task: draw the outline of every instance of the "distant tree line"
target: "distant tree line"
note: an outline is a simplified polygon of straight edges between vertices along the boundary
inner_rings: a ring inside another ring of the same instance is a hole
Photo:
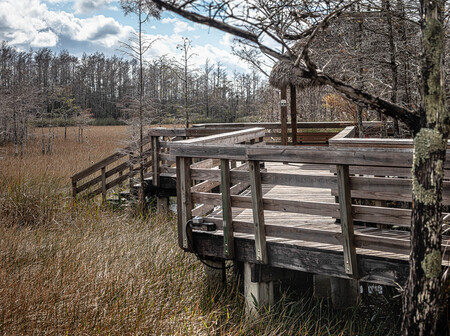
[[[27,137],[28,127],[31,121],[42,126],[83,124],[90,118],[98,119],[125,120],[132,118],[133,112],[133,100],[137,99],[139,92],[139,68],[137,60],[115,56],[106,56],[102,53],[86,54],[79,58],[72,55],[67,51],[62,51],[58,54],[47,48],[23,52],[3,41],[0,46],[0,144],[14,141],[19,151]],[[256,71],[245,73],[235,72],[231,75],[222,64],[208,61],[199,69],[191,64],[164,57],[145,62],[144,102],[152,123],[185,123],[185,112],[189,110],[190,122],[212,121],[225,122],[246,119],[263,119],[262,112],[273,115],[265,118],[276,118],[277,108],[271,105],[276,93]],[[51,149],[46,147],[43,139],[43,152]]]

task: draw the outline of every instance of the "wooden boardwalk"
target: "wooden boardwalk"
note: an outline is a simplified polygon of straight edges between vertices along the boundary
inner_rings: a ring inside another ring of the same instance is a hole
[[[278,211],[264,210],[265,225],[270,226],[279,226],[297,228],[312,229],[327,232],[333,232],[337,235],[341,235],[341,226],[335,217],[305,214],[297,214],[290,212],[282,212]],[[265,198],[299,201],[306,201],[326,203],[335,203],[335,198],[332,194],[331,189],[321,188],[312,188],[277,185],[264,185],[262,189]],[[333,176],[328,165],[318,165],[295,163],[291,163],[285,164],[277,162],[267,162],[265,166],[267,173],[279,173],[300,175]],[[361,225],[355,225],[355,233],[379,239],[393,238],[398,239],[409,239],[409,231],[381,230],[375,227],[368,227]],[[342,252],[343,248],[342,244],[337,245],[320,243],[296,239],[291,239],[276,237],[271,237],[270,234],[267,238],[267,242],[275,242],[323,250]],[[357,248],[355,252],[359,255],[364,255],[373,256],[397,260],[408,260],[408,255],[367,249]],[[233,208],[233,220],[238,221],[253,222],[253,213],[252,209],[245,209]],[[235,237],[254,239],[254,234],[235,233]],[[212,218],[222,218],[222,210],[218,209],[208,217]],[[241,196],[251,196],[250,188],[241,193]],[[443,237],[444,244],[450,243],[450,239]],[[215,233],[222,236],[224,231],[219,230]],[[450,261],[444,261],[443,265],[450,265]]]

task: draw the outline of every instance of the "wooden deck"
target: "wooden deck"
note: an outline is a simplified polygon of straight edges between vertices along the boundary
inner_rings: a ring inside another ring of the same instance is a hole
[[[317,230],[325,232],[334,232],[337,236],[341,234],[341,225],[336,219],[330,216],[326,216],[264,210],[265,225],[269,226],[279,226],[297,228],[302,228],[310,230]],[[335,203],[335,196],[332,196],[332,189],[300,187],[276,185],[264,185],[262,189],[265,198],[299,201],[305,201],[327,203]],[[311,176],[309,175],[322,176],[334,176],[332,167],[325,165],[318,165],[295,163],[291,163],[285,164],[277,162],[267,162],[265,166],[267,173],[278,173]],[[375,227],[370,227],[355,225],[354,229],[356,234],[360,234],[382,240],[388,238],[402,239],[406,240],[409,239],[409,231],[403,231],[381,230]],[[342,244],[327,244],[297,239],[292,239],[268,236],[266,241],[288,244],[329,251],[343,252],[343,248]],[[408,255],[392,253],[384,251],[376,251],[368,249],[357,248],[355,252],[359,255],[365,255],[398,260],[408,260]],[[252,209],[245,209],[233,208],[233,220],[238,221],[249,222],[253,221],[253,213]],[[213,213],[208,216],[215,219],[222,218],[222,209],[218,209]],[[235,233],[235,237],[254,239],[254,234]],[[241,193],[242,196],[250,196],[251,192],[249,188]],[[450,265],[450,261],[444,261],[444,265]],[[216,234],[223,235],[223,231],[217,231]],[[449,239],[444,238],[444,243],[449,243]]]

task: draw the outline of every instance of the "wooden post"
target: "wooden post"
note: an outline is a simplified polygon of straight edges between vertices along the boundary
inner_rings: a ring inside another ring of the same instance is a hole
[[[266,243],[264,215],[262,189],[260,169],[260,165],[259,161],[249,161],[249,169],[252,203],[253,219],[254,223],[255,241],[255,245],[256,259],[260,262],[266,264],[268,263],[268,259],[266,247]]]
[[[181,204],[177,204],[178,224],[178,231],[179,243],[180,247],[186,250],[190,249],[188,241],[187,223],[192,217],[192,209],[193,207],[191,195],[191,190],[192,182],[190,170],[190,165],[193,158],[177,157],[176,159],[177,181],[177,199]]]
[[[286,87],[285,87],[281,89],[281,138],[281,144],[283,145],[287,145],[288,143],[287,130],[287,91]]]
[[[338,192],[341,224],[341,228],[343,236],[343,246],[345,269],[346,274],[356,279],[358,275],[356,256],[356,252],[354,244],[354,231],[351,198],[351,192],[349,174],[349,169],[348,165],[337,165],[337,172]]]
[[[221,159],[221,182],[222,204],[223,223],[224,245],[224,254],[226,258],[234,258],[234,242],[232,220],[231,195],[230,192],[230,186],[231,182],[230,177],[230,167],[229,160],[225,159]]]
[[[157,196],[157,213],[167,213],[169,209],[169,197],[167,197]]]
[[[102,202],[105,202],[106,200],[106,167],[102,167],[101,169],[102,187]]]
[[[77,194],[77,180],[76,182],[73,178],[72,180],[72,196],[73,200],[76,200]]]
[[[331,288],[331,295],[334,308],[345,308],[357,305],[359,300],[360,294],[359,288],[357,263],[356,252],[354,242],[354,230],[352,212],[351,189],[349,175],[349,169],[348,165],[337,165],[337,171],[338,193],[341,222],[341,228],[343,236],[343,244],[345,273],[354,279],[350,279],[330,278]]]
[[[160,149],[159,138],[158,136],[153,136],[151,137],[152,159],[152,173],[153,171],[152,183],[154,187],[160,187],[160,166],[159,153]]]
[[[297,115],[296,94],[296,89],[295,85],[290,84],[290,105],[291,119],[292,139],[292,145],[296,146],[297,144]]]
[[[344,309],[355,306],[358,304],[360,296],[359,281],[355,279],[346,279],[342,278],[330,277],[331,291],[331,296],[333,307],[336,309]]]
[[[314,274],[313,277],[313,291],[314,297],[327,299],[331,297],[331,287],[330,278],[331,277],[318,274]]]
[[[258,317],[258,310],[264,307],[269,308],[269,306],[273,304],[274,296],[273,286],[273,282],[251,282],[251,264],[247,263],[244,263],[244,288],[245,306],[246,314],[250,317]]]

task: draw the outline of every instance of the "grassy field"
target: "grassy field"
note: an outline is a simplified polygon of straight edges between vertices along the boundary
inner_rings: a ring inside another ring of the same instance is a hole
[[[231,271],[226,289],[207,289],[202,265],[190,254],[183,253],[177,246],[175,220],[172,215],[137,217],[130,211],[119,211],[91,202],[81,202],[74,206],[70,201],[69,176],[124,146],[128,130],[122,126],[109,127],[91,127],[86,132],[87,138],[84,144],[76,143],[76,129],[69,129],[69,138],[65,140],[61,129],[57,130],[51,155],[41,155],[39,130],[29,142],[23,158],[14,157],[12,147],[0,148],[0,331],[2,335],[77,334],[218,335],[395,335],[398,331],[398,310],[392,309],[392,303],[380,297],[376,308],[370,303],[358,309],[335,313],[326,301],[317,301],[306,296],[298,298],[286,295],[270,310],[261,313],[261,318],[251,321],[245,319],[241,294],[235,288]]]

